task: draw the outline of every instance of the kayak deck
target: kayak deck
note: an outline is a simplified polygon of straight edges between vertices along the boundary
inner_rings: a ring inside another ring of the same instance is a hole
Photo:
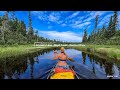
[[[62,69],[57,67],[57,63],[56,63],[51,70],[47,78],[48,79],[79,79],[79,78],[73,69],[68,65],[70,67],[66,69]]]

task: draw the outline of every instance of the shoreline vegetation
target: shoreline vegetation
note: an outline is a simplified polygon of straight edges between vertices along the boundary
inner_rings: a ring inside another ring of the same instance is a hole
[[[107,59],[120,60],[120,46],[118,45],[93,45],[77,46],[71,46],[67,45],[69,46],[64,46],[66,48],[71,48],[82,51],[89,54],[95,55],[101,58]],[[49,48],[62,47],[62,46],[40,46],[34,47],[34,45],[20,45],[16,46],[10,46],[4,47],[6,46],[0,46],[0,58],[3,58],[16,57],[21,55],[30,54],[38,51],[41,50]]]
[[[53,47],[51,46],[47,46],[35,47],[32,45],[19,45],[17,46],[7,46],[9,47],[0,46],[0,58],[3,58],[1,59],[5,58],[16,57],[27,54],[30,54],[38,51],[41,50]]]
[[[61,41],[56,39],[52,40],[48,38],[43,37],[40,35],[39,34],[38,30],[34,30],[34,29],[32,26],[32,16],[31,11],[28,11],[28,20],[29,23],[28,28],[23,20],[19,20],[16,16],[15,18],[15,12],[17,11],[5,11],[4,15],[0,17],[0,58],[16,57],[20,55],[25,55],[29,53],[33,53],[43,49],[46,49],[51,47],[54,48],[59,46],[45,46],[44,45],[45,45],[54,44],[66,44],[69,46],[63,46],[66,48],[72,48],[91,54],[108,59],[110,58],[114,60],[120,60],[120,30],[118,27],[118,21],[119,23],[118,15],[118,11],[114,11],[113,13],[114,14],[110,16],[108,24],[109,25],[103,24],[102,27],[98,27],[98,23],[100,18],[99,15],[96,15],[95,18],[95,22],[93,25],[95,26],[91,32],[89,34],[87,29],[84,30],[84,34],[82,40],[82,42],[73,42]],[[35,47],[32,44],[35,42],[39,42],[40,46],[42,43],[44,46]],[[76,44],[79,46],[70,46],[70,44]],[[85,44],[85,46],[81,46],[77,44]],[[60,46],[61,47],[62,45]]]
[[[83,46],[79,47],[81,46],[73,46],[69,48],[71,48],[79,50],[85,52],[89,54],[95,55],[101,58],[103,58],[107,60],[107,59],[120,60],[120,46],[118,45],[87,45]]]

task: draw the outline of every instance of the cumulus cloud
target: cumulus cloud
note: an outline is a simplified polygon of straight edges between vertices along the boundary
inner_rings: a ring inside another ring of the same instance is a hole
[[[48,38],[53,39],[65,41],[74,42],[81,42],[82,40],[83,33],[77,34],[73,32],[69,31],[64,32],[52,31],[41,31],[40,29],[39,34],[41,35]]]

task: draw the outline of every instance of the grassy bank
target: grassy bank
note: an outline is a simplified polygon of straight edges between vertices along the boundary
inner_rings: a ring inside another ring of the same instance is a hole
[[[113,59],[120,60],[120,46],[118,45],[87,45],[85,46],[74,46],[70,47],[72,48],[86,52],[90,54],[93,54],[103,58],[108,58]]]
[[[17,46],[10,46],[4,47],[6,46],[0,46],[0,58],[4,58],[13,57],[17,57],[17,56],[31,53],[36,52],[39,50],[46,48],[50,48],[50,46],[45,46],[37,47],[33,47],[33,45],[21,45]]]

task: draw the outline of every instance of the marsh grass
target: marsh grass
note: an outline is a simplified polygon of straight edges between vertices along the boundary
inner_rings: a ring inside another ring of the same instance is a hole
[[[4,58],[13,57],[17,57],[17,56],[31,53],[36,52],[42,49],[49,48],[48,46],[34,47],[31,45],[20,45],[18,46],[11,46],[3,47],[5,46],[0,46],[0,58]]]
[[[88,45],[84,46],[76,46],[72,47],[72,48],[87,52],[91,53],[92,54],[99,55],[100,57],[104,57],[113,59],[120,60],[120,46],[118,45]],[[90,49],[89,51],[87,50]]]

